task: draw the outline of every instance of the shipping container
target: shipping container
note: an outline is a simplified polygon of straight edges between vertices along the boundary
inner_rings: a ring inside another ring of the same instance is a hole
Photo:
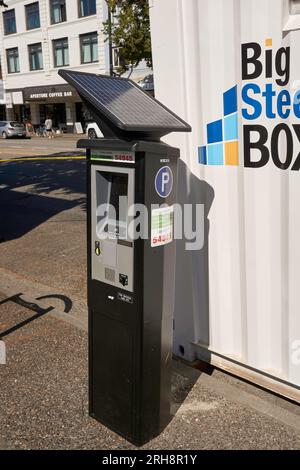
[[[204,243],[201,249],[189,251],[185,250],[185,240],[177,240],[176,289],[174,331],[174,354],[188,360],[202,359],[300,402],[300,103],[300,0],[150,0],[150,11],[155,89],[155,96],[192,126],[192,134],[172,134],[164,140],[181,149],[179,180],[179,202],[204,205]]]

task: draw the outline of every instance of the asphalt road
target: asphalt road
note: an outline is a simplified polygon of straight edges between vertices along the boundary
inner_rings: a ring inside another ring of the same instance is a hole
[[[63,284],[66,293],[81,297],[85,297],[85,261],[86,257],[85,240],[86,202],[85,158],[79,160],[64,156],[62,161],[48,156],[40,156],[35,160],[25,157],[21,160],[10,159],[10,161],[0,163],[0,242],[0,268],[55,289],[60,289]]]
[[[0,160],[11,159],[23,157],[38,156],[42,156],[54,154],[69,155],[84,155],[84,151],[76,148],[77,141],[84,136],[76,136],[59,136],[52,139],[34,137],[30,139],[0,139]]]

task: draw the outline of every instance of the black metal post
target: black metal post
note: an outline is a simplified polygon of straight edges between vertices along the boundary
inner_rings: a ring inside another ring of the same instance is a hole
[[[113,66],[113,62],[112,39],[112,11],[109,5],[110,4],[107,4],[108,8],[108,17],[109,35],[108,33],[109,39],[108,38],[109,48],[109,72],[110,76],[114,76]]]

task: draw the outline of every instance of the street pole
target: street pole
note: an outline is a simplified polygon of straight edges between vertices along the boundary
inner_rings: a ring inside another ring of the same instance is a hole
[[[5,98],[4,88],[2,72],[2,67],[0,62],[0,73],[1,87],[1,91],[0,89],[1,95],[3,92],[3,98]],[[2,0],[0,0],[0,7],[7,8],[8,8],[8,5]],[[6,106],[5,108],[5,119],[6,117]]]
[[[112,11],[109,5],[110,4],[107,4],[108,8],[108,34],[109,40],[108,38],[109,48],[109,75],[112,76],[114,75],[113,64],[112,36]]]

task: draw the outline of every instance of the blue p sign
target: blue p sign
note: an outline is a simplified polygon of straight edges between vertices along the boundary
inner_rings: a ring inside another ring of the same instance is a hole
[[[160,168],[156,175],[155,180],[155,187],[156,191],[160,197],[165,198],[171,193],[173,184],[173,174],[171,170],[168,166],[163,166],[165,167]]]

